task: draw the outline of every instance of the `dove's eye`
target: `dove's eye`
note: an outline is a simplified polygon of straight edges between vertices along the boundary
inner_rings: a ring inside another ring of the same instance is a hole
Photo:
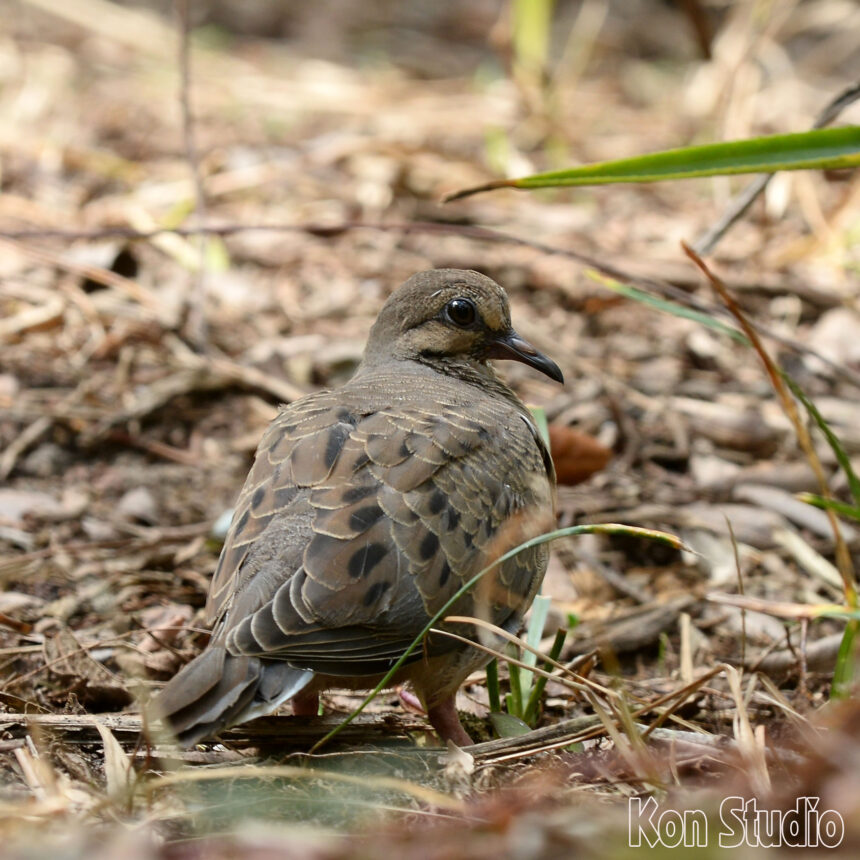
[[[446,306],[445,310],[447,318],[453,323],[460,327],[467,327],[471,325],[475,322],[477,316],[477,312],[474,304],[471,300],[463,298],[457,298],[450,301]]]

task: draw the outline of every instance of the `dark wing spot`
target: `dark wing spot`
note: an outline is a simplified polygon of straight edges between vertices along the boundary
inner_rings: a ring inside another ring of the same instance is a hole
[[[348,562],[347,569],[348,573],[351,577],[356,579],[368,574],[376,564],[377,564],[384,558],[388,551],[387,545],[380,543],[371,543],[366,545],[354,553]]]
[[[354,427],[357,423],[357,419],[346,407],[342,407],[335,413],[338,421],[348,424]]]
[[[429,503],[429,509],[432,515],[439,514],[444,508],[446,504],[446,496],[441,490],[437,489],[431,495]]]
[[[357,456],[353,466],[353,473],[357,472],[368,464],[371,460],[370,456],[365,452],[363,452]]]
[[[365,499],[376,492],[377,488],[371,484],[352,487],[344,492],[342,498],[345,504],[351,504]]]
[[[396,517],[395,517],[397,521],[405,525],[413,524],[419,521],[420,517],[410,509],[404,507],[404,508],[398,510]]]
[[[533,578],[533,571],[520,565],[517,568],[517,574],[512,584],[514,592],[524,597],[530,589]]]
[[[244,529],[247,524],[249,517],[249,511],[245,510],[238,522],[236,524],[234,534],[237,538],[242,533]]]
[[[276,490],[274,493],[275,505],[276,509],[283,508],[293,501],[298,491],[298,488],[294,486],[288,486]]]
[[[363,532],[370,528],[383,514],[381,507],[376,504],[371,504],[355,511],[351,514],[349,522],[350,526],[354,531]]]
[[[351,425],[340,423],[331,428],[327,439],[325,453],[325,462],[326,468],[330,469],[334,464],[351,432]]]
[[[391,583],[386,581],[374,583],[367,591],[363,599],[364,606],[370,606],[378,600],[386,590],[390,587]]]
[[[437,535],[432,532],[428,532],[421,542],[419,549],[420,557],[424,560],[429,560],[433,558],[439,547],[439,539]]]
[[[401,457],[409,457],[412,453],[405,438],[401,444],[399,452]]]
[[[440,588],[445,586],[449,578],[451,573],[451,568],[446,558],[439,579],[439,586]]]
[[[464,531],[463,536],[464,534],[464,543],[467,548],[473,548],[473,535],[468,531]]]
[[[457,528],[461,519],[461,515],[459,511],[453,507],[449,505],[447,518],[448,522],[448,529],[452,530]]]
[[[263,500],[265,496],[265,487],[260,485],[255,491],[252,498],[252,508],[256,509],[260,505]]]

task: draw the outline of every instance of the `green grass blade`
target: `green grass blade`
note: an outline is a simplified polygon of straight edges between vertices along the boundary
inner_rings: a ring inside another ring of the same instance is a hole
[[[604,523],[572,526],[552,531],[526,541],[501,556],[470,579],[429,619],[422,630],[374,688],[357,707],[338,725],[313,746],[309,752],[313,753],[329,741],[354,720],[381,691],[389,684],[398,670],[421,643],[430,630],[443,618],[459,599],[478,583],[487,573],[524,550],[547,543],[559,538],[584,534],[604,534],[613,535],[622,534],[630,536],[644,537],[675,549],[682,549],[686,547],[679,538],[666,532],[615,523]]]
[[[860,480],[855,473],[849,457],[837,436],[833,432],[817,408],[800,387],[788,374],[782,371],[782,376],[794,395],[803,405],[812,419],[824,435],[833,452],[836,459],[846,476],[851,494],[856,506],[860,507]]]
[[[500,687],[498,673],[498,663],[496,659],[492,659],[486,668],[486,677],[490,711],[493,712],[501,712]]]
[[[681,318],[689,319],[715,331],[730,337],[738,343],[749,346],[749,341],[744,334],[721,320],[706,313],[689,308],[675,302],[651,294],[644,290],[603,275],[595,270],[589,269],[585,274],[591,279],[618,294],[662,312]]]
[[[529,408],[541,438],[548,449],[550,445],[548,422],[544,407],[534,406]]]
[[[817,169],[838,169],[860,166],[860,126],[845,126],[788,134],[771,135],[744,140],[685,147],[617,160],[608,161],[509,180],[500,180],[457,192],[444,199],[449,201],[483,191],[506,187],[525,189],[628,183],[642,183],[722,175],[758,173],[771,173],[784,170]]]
[[[832,499],[828,499],[816,494],[807,492],[798,494],[797,498],[802,501],[815,507],[826,510],[828,509],[845,518],[860,521],[860,506],[854,506]]]
[[[526,643],[531,647],[537,649],[542,638],[552,599],[544,595],[537,595],[532,605],[531,616],[526,635]],[[527,700],[530,694],[533,674],[523,669],[520,677],[522,688],[522,700]],[[525,651],[522,657],[523,662],[531,666],[536,665],[537,657],[533,652]]]
[[[522,719],[524,710],[523,703],[523,697],[521,680],[523,671],[519,666],[509,664],[509,678],[510,692],[508,702],[508,713]]]
[[[538,715],[538,707],[548,680],[545,676],[539,676],[536,681],[527,701],[523,718],[528,725],[533,725]],[[557,631],[548,656],[553,661],[557,661],[560,654],[568,631],[562,628]],[[554,668],[550,662],[546,662],[543,667],[548,673]]]
[[[527,74],[540,76],[546,65],[549,46],[554,0],[513,0],[513,39],[516,64]]]
[[[844,699],[850,696],[854,673],[854,661],[856,636],[860,627],[860,620],[851,620],[847,625],[841,642],[838,654],[831,687],[831,699]]]

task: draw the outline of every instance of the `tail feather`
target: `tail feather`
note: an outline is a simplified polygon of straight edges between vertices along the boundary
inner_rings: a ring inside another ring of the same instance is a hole
[[[225,647],[213,645],[205,650],[189,663],[184,666],[168,683],[156,698],[156,705],[160,716],[165,717],[179,713],[194,703],[204,698],[219,682],[223,675],[227,653]]]
[[[160,693],[154,704],[157,714],[170,728],[182,746],[192,746],[225,728],[270,713],[305,687],[313,677],[313,673],[280,663],[265,662],[256,657],[232,656],[222,644],[211,645],[179,672]]]

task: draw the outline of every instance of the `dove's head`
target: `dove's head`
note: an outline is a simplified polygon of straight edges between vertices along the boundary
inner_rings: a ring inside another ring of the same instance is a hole
[[[487,359],[512,359],[527,364],[558,382],[563,382],[562,372],[556,363],[540,352],[514,330],[511,323],[508,299],[503,289],[491,279],[474,271],[453,269],[433,269],[416,274],[399,287],[387,300],[371,330],[363,364],[368,367],[391,359],[417,361],[450,375],[473,377],[477,374],[493,374],[486,364]]]

